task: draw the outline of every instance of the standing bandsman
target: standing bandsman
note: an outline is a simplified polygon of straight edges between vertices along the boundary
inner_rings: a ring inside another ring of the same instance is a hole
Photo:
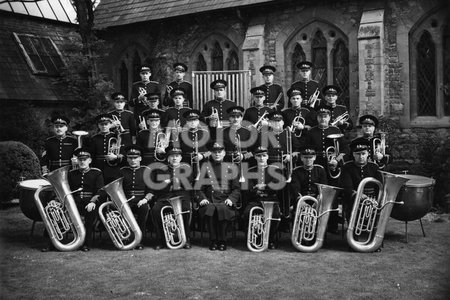
[[[191,185],[192,181],[192,171],[190,165],[181,162],[182,152],[180,148],[173,148],[168,151],[168,164],[164,167],[155,171],[155,182],[158,184],[163,183],[164,185],[155,192],[155,202],[151,210],[152,217],[156,224],[155,225],[156,233],[158,241],[155,249],[158,250],[165,247],[163,225],[163,221],[161,218],[161,211],[164,206],[171,206],[167,200],[173,197],[181,197],[181,208],[182,212],[189,212],[182,214],[185,233],[187,241],[184,247],[186,249],[190,249],[190,226],[189,222],[191,215],[191,200],[195,196]]]
[[[116,92],[111,95],[115,109],[109,113],[113,119],[113,124],[118,128],[116,129],[120,131],[123,144],[126,146],[136,143],[136,130],[137,132],[136,120],[133,112],[124,109],[126,102],[125,96],[121,92]]]
[[[71,190],[73,191],[82,188],[82,191],[75,193],[74,197],[78,210],[83,217],[84,215],[84,220],[86,231],[86,237],[85,242],[81,249],[84,252],[89,251],[92,244],[95,220],[98,212],[98,207],[100,195],[100,190],[104,185],[103,176],[101,170],[90,167],[91,159],[91,155],[87,148],[77,148],[74,153],[78,161],[78,169],[71,170],[68,175],[68,182]],[[102,198],[106,197],[103,194]]]
[[[205,104],[202,111],[202,119],[209,120],[209,127],[211,136],[214,141],[217,135],[217,129],[223,128],[229,126],[229,116],[226,110],[235,105],[233,101],[226,99],[226,91],[227,83],[224,79],[219,79],[214,81],[210,84],[210,88],[214,90],[214,99],[207,102]]]
[[[141,158],[142,149],[136,145],[132,145],[125,148],[125,151],[128,165],[120,169],[120,174],[123,179],[123,189],[126,197],[129,199],[134,196],[134,198],[128,202],[132,211],[137,215],[136,220],[143,234],[146,232],[146,226],[149,210],[149,206],[148,202],[151,201],[154,195],[146,184],[144,176],[148,176],[150,173],[150,168],[141,165],[142,156]],[[143,244],[138,244],[135,249],[139,250],[143,250]]]
[[[243,117],[244,108],[240,106],[233,106],[228,109],[227,112],[229,116],[230,123],[230,127],[226,127],[226,128],[219,132],[219,140],[223,141],[223,146],[224,144],[226,154],[225,161],[229,162],[232,161],[238,163],[244,160],[248,160],[253,156],[250,151],[255,143],[257,138],[257,134],[256,130],[249,129],[241,125]]]
[[[163,105],[167,107],[172,107],[175,105],[174,100],[172,95],[172,91],[176,89],[181,89],[185,91],[185,99],[184,106],[189,107],[193,107],[193,95],[192,84],[189,82],[184,80],[188,68],[185,64],[176,62],[173,66],[175,80],[170,83],[166,86],[166,91],[164,100]]]
[[[378,126],[378,120],[375,116],[371,115],[364,115],[359,118],[359,123],[361,127],[362,133],[362,137],[355,138],[352,142],[366,141],[369,145],[368,152],[369,150],[369,161],[376,163],[380,169],[384,169],[391,161],[391,157],[388,153],[386,149],[386,138],[385,133],[374,133]],[[350,159],[354,156],[350,153]],[[374,139],[377,141],[374,144]]]
[[[156,161],[165,161],[165,148],[167,148],[169,142],[166,135],[164,131],[161,127],[161,115],[160,110],[156,109],[150,109],[143,112],[143,117],[147,125],[147,129],[139,131],[136,144],[142,148],[142,164],[147,165]]]
[[[186,123],[186,121],[183,115],[185,112],[190,110],[192,108],[186,107],[183,105],[185,101],[185,95],[186,95],[184,90],[180,88],[175,88],[171,90],[171,96],[175,106],[166,109],[165,113],[167,122],[167,128],[166,132],[170,132],[171,138],[172,142],[178,140],[181,130]]]
[[[154,93],[158,95],[160,100],[161,94],[161,90],[159,82],[155,81],[150,81],[151,73],[151,68],[147,65],[142,65],[139,69],[141,80],[132,84],[131,99],[129,105],[134,108],[136,123],[139,123],[139,117],[143,111],[150,108],[150,105],[145,95],[149,93]]]
[[[319,85],[317,81],[311,79],[311,76],[313,64],[308,61],[302,61],[296,65],[300,72],[300,80],[294,82],[291,86],[292,89],[300,90],[302,93],[302,106],[303,106],[309,109],[312,108],[314,109],[316,105],[313,107],[311,107],[310,99],[313,95],[318,93],[318,99],[320,99],[320,92]],[[318,101],[315,103],[318,105]]]
[[[74,151],[77,147],[77,139],[71,136],[67,136],[68,124],[70,123],[69,119],[64,116],[58,116],[51,119],[53,126],[54,136],[47,138],[45,142],[44,149],[41,160],[41,165],[42,173],[45,174],[49,172],[64,166],[71,165]]]
[[[349,119],[349,114],[347,108],[343,105],[339,105],[336,103],[338,98],[338,94],[340,94],[341,90],[338,86],[332,85],[326,85],[322,90],[326,104],[330,107],[331,114],[330,117],[330,124],[339,128],[342,132],[349,131],[353,128],[353,124],[350,118]],[[347,115],[347,117],[343,116]]]
[[[274,74],[276,71],[275,67],[269,65],[265,65],[258,70],[262,73],[265,83],[259,87],[264,90],[265,96],[265,105],[272,109],[281,111],[284,107],[284,94],[281,85],[274,83]]]
[[[296,136],[303,135],[303,131],[309,130],[314,124],[313,116],[309,109],[301,106],[302,98],[300,90],[290,88],[287,92],[291,106],[291,107],[284,109],[283,112],[285,116],[286,126],[292,126],[294,132]],[[303,118],[303,121],[300,119]]]
[[[104,175],[104,182],[107,184],[118,178],[123,157],[123,145],[117,134],[110,131],[113,126],[111,116],[108,114],[100,114],[95,119],[100,132],[92,137],[90,148],[94,167],[100,169]]]
[[[225,152],[223,145],[215,142],[212,147],[211,159],[201,167],[206,170],[207,178],[200,178],[200,182],[203,182],[197,202],[200,206],[199,213],[202,223],[207,222],[208,226],[210,242],[209,249],[213,251],[216,250],[224,251],[227,249],[226,236],[227,223],[235,217],[235,208],[240,196],[240,186],[235,165],[224,162]]]
[[[245,112],[243,119],[253,124],[258,123],[257,128],[261,128],[263,126],[268,126],[267,115],[274,110],[264,105],[265,99],[265,92],[263,88],[259,87],[254,87],[250,91],[253,96],[253,106],[249,107]],[[265,114],[265,117],[262,116]]]
[[[244,210],[244,220],[246,223],[248,228],[249,217],[251,209],[256,206],[262,207],[261,201],[272,201],[276,202],[272,215],[272,218],[279,219],[281,216],[279,201],[280,202],[278,195],[280,190],[284,187],[284,177],[281,169],[277,166],[267,164],[269,158],[267,149],[263,147],[258,147],[254,153],[257,165],[248,170],[249,185],[248,194],[248,203]],[[275,249],[277,246],[275,242],[276,238],[276,234],[278,229],[279,221],[272,220],[269,236],[269,249]]]

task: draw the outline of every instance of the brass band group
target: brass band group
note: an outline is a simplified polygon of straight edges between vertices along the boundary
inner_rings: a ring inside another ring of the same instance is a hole
[[[41,162],[43,174],[50,184],[36,190],[35,199],[51,243],[43,251],[55,248],[61,251],[78,250],[88,251],[92,245],[94,229],[99,218],[117,249],[142,249],[152,238],[156,249],[167,247],[171,249],[191,248],[191,228],[198,224],[196,230],[208,230],[210,250],[226,251],[228,226],[241,219],[240,227],[246,234],[247,249],[256,252],[277,248],[277,234],[280,230],[290,232],[293,246],[304,252],[317,251],[322,245],[326,232],[337,234],[339,222],[348,221],[347,239],[350,247],[357,251],[370,252],[379,250],[387,221],[397,193],[406,179],[382,170],[390,163],[385,134],[377,131],[378,121],[374,115],[364,115],[359,118],[360,136],[347,143],[347,135],[354,129],[346,107],[337,103],[341,91],[336,85],[329,85],[320,90],[317,82],[310,79],[312,64],[306,61],[298,64],[301,78],[284,94],[282,87],[274,82],[275,67],[266,65],[260,68],[265,84],[251,89],[252,98],[247,110],[228,99],[226,92],[227,82],[219,78],[210,84],[215,99],[195,99],[204,103],[201,110],[192,109],[193,102],[192,85],[183,79],[188,67],[182,63],[173,64],[175,80],[162,90],[158,82],[150,81],[151,69],[147,64],[140,68],[141,81],[134,83],[130,99],[118,91],[111,95],[113,110],[95,117],[99,132],[91,136],[82,131],[69,132],[70,119],[59,115],[52,119],[55,134],[46,140]],[[156,237],[144,235],[150,228]],[[339,215],[337,207],[344,207]]]

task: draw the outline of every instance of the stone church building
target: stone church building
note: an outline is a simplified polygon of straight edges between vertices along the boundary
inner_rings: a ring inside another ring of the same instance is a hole
[[[177,61],[185,63],[189,69],[187,79],[195,84],[196,71],[242,71],[249,76],[248,88],[261,84],[262,77],[258,70],[264,63],[276,67],[275,79],[286,91],[297,78],[296,63],[305,59],[314,62],[313,76],[321,85],[336,84],[342,88],[341,102],[348,106],[351,117],[356,125],[358,116],[368,113],[381,117],[381,130],[388,132],[388,144],[395,159],[392,171],[408,170],[413,174],[438,177],[438,185],[443,183],[439,178],[449,178],[450,162],[450,6],[447,0],[430,0],[340,1],[320,0],[316,1],[296,0],[226,0],[144,1],[102,0],[96,10],[95,26],[100,32],[100,36],[112,44],[113,48],[103,68],[114,82],[116,89],[129,94],[132,82],[140,79],[136,69],[143,62],[150,63],[153,69],[151,78],[165,85],[171,81],[171,65]],[[243,98],[238,103],[248,107],[249,90],[230,95]],[[197,97],[196,102],[206,102],[206,97]]]

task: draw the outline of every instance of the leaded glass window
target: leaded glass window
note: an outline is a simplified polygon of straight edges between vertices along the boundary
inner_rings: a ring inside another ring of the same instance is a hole
[[[312,62],[314,66],[312,74],[312,78],[317,81],[318,81],[320,89],[327,85],[327,43],[322,31],[318,30],[315,34],[313,39],[311,43],[312,51]]]
[[[336,44],[333,53],[333,83],[341,88],[342,92],[339,98],[340,104],[347,106],[345,107],[350,107],[349,98],[349,53],[348,49],[343,41],[339,40]]]
[[[213,51],[212,54],[212,69],[213,71],[220,70],[218,71],[223,70],[223,52],[221,47],[219,43],[217,41],[214,45]]]
[[[227,66],[228,70],[239,70],[239,60],[236,52],[235,51],[231,51],[229,55],[229,57],[227,61]]]
[[[292,74],[293,78],[292,82],[298,81],[299,79],[299,73],[297,67],[296,67],[299,62],[304,61],[306,60],[306,56],[301,45],[297,43],[294,49],[294,51],[292,55],[292,70],[293,70]]]
[[[436,55],[435,46],[429,32],[425,31],[422,35],[417,46],[417,58],[416,62],[417,72],[417,112],[418,116],[436,116]]]

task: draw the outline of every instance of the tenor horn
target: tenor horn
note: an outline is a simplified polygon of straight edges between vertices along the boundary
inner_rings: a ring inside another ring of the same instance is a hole
[[[270,230],[271,225],[271,221],[280,221],[280,218],[272,218],[273,208],[276,202],[272,201],[261,201],[263,208],[257,206],[252,208],[249,215],[249,221],[247,237],[247,246],[250,251],[255,252],[262,252],[268,249]]]
[[[396,202],[395,200],[400,189],[409,179],[396,174],[380,171],[383,183],[371,177],[363,179],[359,184],[346,235],[350,247],[356,251],[361,252],[372,252],[376,250],[380,247],[384,237],[386,226],[394,204],[403,204],[403,202]],[[374,184],[379,188],[377,197],[363,197],[363,193],[364,189],[367,184]]]
[[[117,137],[113,137],[109,138],[107,146],[107,153],[110,154],[117,156],[120,154],[121,144],[121,133],[119,132],[117,132]],[[117,158],[116,160],[112,161],[106,160],[107,164],[110,166],[117,166],[119,162]]]
[[[161,216],[166,243],[167,247],[170,249],[178,249],[182,248],[186,244],[187,238],[185,233],[185,229],[182,214],[186,213],[190,213],[190,211],[182,211],[182,200],[180,196],[176,197],[172,197],[167,200],[170,204],[165,206],[161,209]]]
[[[299,199],[296,211],[293,228],[292,230],[291,241],[294,247],[301,252],[315,252],[322,247],[329,217],[329,213],[339,209],[331,209],[332,204],[337,196],[340,188],[323,184],[317,184],[319,192],[317,199],[311,196],[304,196]]]
[[[114,245],[120,250],[129,250],[135,248],[141,241],[142,237],[142,233],[127,202],[135,197],[134,196],[127,200],[124,193],[123,186],[123,178],[119,178],[103,187],[103,189],[108,194],[111,201],[108,201],[102,204],[99,208],[99,216],[109,234]]]
[[[46,179],[50,182],[51,186],[40,186],[36,191],[34,196],[37,207],[49,235],[51,241],[55,248],[61,251],[71,251],[76,250],[83,245],[86,237],[86,231],[72,194],[81,190],[81,188],[71,192],[68,182],[68,174],[70,166],[66,166],[55,170],[47,174]],[[40,197],[40,193],[51,189],[55,192],[57,199],[51,201],[44,207]],[[64,241],[64,237],[68,232],[73,234],[72,240]]]
[[[335,170],[331,170],[330,167],[330,162],[333,160],[339,160],[341,156],[340,150],[339,143],[338,139],[344,136],[344,134],[331,134],[326,136],[329,138],[333,140],[333,146],[331,146],[327,147],[325,152],[326,154],[327,161],[328,163],[327,168],[330,178],[336,179],[340,176],[341,172],[340,168],[338,166],[337,174],[333,175],[331,171],[337,171]]]

